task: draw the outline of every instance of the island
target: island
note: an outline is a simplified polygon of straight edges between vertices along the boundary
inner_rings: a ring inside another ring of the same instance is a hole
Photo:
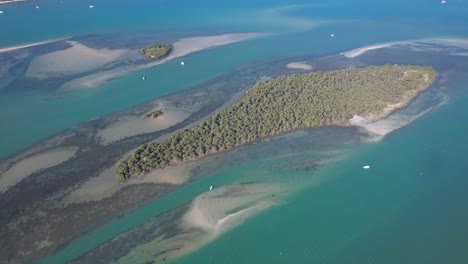
[[[156,44],[158,45],[154,45],[146,47],[141,50],[141,54],[146,57],[152,59],[160,59],[166,56],[171,52],[173,48],[171,44]]]
[[[120,163],[118,169],[118,181],[125,181],[135,175],[140,175],[165,166],[203,157],[207,155],[229,150],[249,142],[299,129],[328,126],[351,126],[350,120],[356,115],[364,117],[371,122],[382,118],[405,105],[433,83],[437,74],[431,67],[386,65],[362,68],[351,68],[339,70],[282,76],[274,79],[259,82],[245,92],[243,99],[192,128],[173,134],[162,144],[155,143],[142,145],[135,150],[129,159]]]
[[[157,111],[153,111],[149,113],[145,114],[144,118],[152,118],[154,119],[160,116],[164,113],[163,110],[155,110]]]

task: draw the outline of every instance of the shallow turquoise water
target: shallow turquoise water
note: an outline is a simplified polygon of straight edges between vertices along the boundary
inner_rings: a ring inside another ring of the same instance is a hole
[[[38,1],[39,9],[34,8],[36,2],[26,2],[13,5],[3,5],[4,14],[0,18],[0,25],[9,25],[0,29],[0,46],[5,46],[90,33],[110,33],[119,34],[145,32],[154,32],[154,36],[158,36],[158,32],[195,32],[200,35],[216,32],[247,32],[258,31],[274,34],[269,37],[226,46],[190,55],[186,58],[187,66],[181,69],[175,61],[139,72],[132,73],[125,77],[86,91],[65,94],[52,91],[42,92],[0,93],[0,123],[8,124],[0,127],[1,158],[5,158],[69,127],[78,123],[171,93],[185,89],[241,65],[263,59],[297,55],[316,55],[333,53],[373,43],[441,36],[463,37],[466,33],[462,13],[467,7],[460,2],[441,7],[440,3],[421,6],[421,2],[404,3],[406,8],[401,14],[388,11],[399,6],[394,2],[376,6],[367,1],[306,5],[288,5],[264,2],[231,4],[202,1],[199,5],[150,1],[140,1],[137,5],[129,1],[98,1],[92,10],[80,1],[66,1],[59,3],[52,1]],[[368,5],[374,9],[373,13],[361,13],[361,7]],[[146,82],[140,82],[142,74],[152,77]],[[410,11],[417,13],[417,20]],[[335,38],[330,38],[331,33],[335,33]]]
[[[330,1],[287,10],[274,8],[286,5],[283,1],[251,3],[245,0],[235,4],[225,1],[202,1],[196,5],[189,1],[96,1],[91,11],[83,1],[44,1],[0,6],[5,12],[0,18],[0,47],[90,33],[161,32],[195,32],[200,33],[261,31],[275,34],[269,37],[226,46],[190,55],[184,59],[186,66],[182,70],[176,61],[134,73],[94,89],[69,93],[46,91],[7,93],[0,91],[0,158],[4,158],[67,128],[89,119],[126,108],[176,91],[180,91],[242,65],[264,59],[287,56],[328,54],[374,43],[441,36],[466,37],[468,5],[460,1],[451,1],[444,7],[437,1],[388,1],[375,4],[370,1]],[[259,215],[200,250],[181,259],[176,263],[467,263],[468,257],[465,248],[468,231],[464,224],[468,219],[465,190],[468,184],[465,178],[468,163],[466,157],[468,123],[464,121],[468,111],[468,96],[464,94],[447,105],[412,124],[390,135],[380,142],[355,148],[349,157],[320,170],[316,176],[331,179],[290,197],[281,205]],[[142,221],[189,200],[212,184],[221,185],[245,178],[259,167],[257,162],[227,169],[189,185],[104,226],[81,238],[45,262],[58,263],[75,257]],[[309,27],[311,21],[330,21],[317,27]],[[373,166],[366,172],[360,168],[367,163]],[[141,75],[152,76],[142,84]],[[272,178],[273,172],[261,171]],[[38,11],[33,7],[36,3],[41,6]],[[331,31],[337,36],[329,38]]]
[[[379,143],[357,149],[350,158],[334,164],[319,171],[332,179],[292,197],[284,206],[275,208],[252,219],[240,227],[195,253],[174,263],[397,263],[466,263],[468,256],[464,246],[468,242],[466,225],[468,210],[466,203],[468,182],[466,175],[468,161],[464,153],[468,145],[466,134],[468,124],[462,120],[468,113],[468,96],[464,95],[455,102],[392,134]],[[362,164],[371,164],[371,170],[362,170]]]

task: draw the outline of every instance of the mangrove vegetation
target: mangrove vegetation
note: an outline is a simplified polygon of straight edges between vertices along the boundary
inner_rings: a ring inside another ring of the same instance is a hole
[[[136,149],[129,159],[119,164],[118,179],[123,182],[133,175],[143,174],[157,168],[162,168],[170,164],[191,160],[224,150],[230,150],[237,146],[266,137],[298,129],[335,125],[346,126],[350,125],[349,120],[355,115],[376,119],[386,114],[389,105],[404,105],[414,98],[417,94],[431,85],[436,77],[436,72],[430,67],[384,65],[361,68],[351,68],[340,70],[283,76],[258,83],[246,91],[244,98],[226,109],[215,114],[210,118],[194,127],[174,134],[161,144],[156,143],[143,145]]]
[[[148,58],[155,59],[160,59],[166,56],[171,52],[172,48],[173,48],[171,44],[159,44],[155,45],[146,47],[141,50],[142,55]]]

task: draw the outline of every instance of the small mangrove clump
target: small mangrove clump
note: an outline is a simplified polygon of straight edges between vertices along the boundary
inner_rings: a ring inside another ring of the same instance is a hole
[[[157,111],[153,111],[149,113],[148,113],[143,117],[145,118],[152,118],[154,119],[162,115],[163,113],[163,111],[161,110],[155,110]]]
[[[158,59],[162,58],[166,56],[171,52],[172,48],[173,48],[171,44],[159,44],[157,45],[149,46],[142,49],[141,51],[142,55],[148,58],[153,59]]]

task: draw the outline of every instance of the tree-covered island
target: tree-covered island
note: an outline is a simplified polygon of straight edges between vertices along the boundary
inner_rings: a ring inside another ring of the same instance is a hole
[[[146,57],[152,59],[160,59],[166,56],[171,52],[173,48],[171,44],[156,44],[158,45],[149,46],[142,49],[141,50],[141,54]]]
[[[374,120],[384,116],[390,105],[404,105],[430,86],[436,78],[436,73],[431,67],[405,66],[393,66],[387,65],[362,68],[351,68],[340,70],[283,76],[258,83],[246,91],[244,98],[223,111],[216,113],[209,119],[188,130],[181,131],[170,136],[166,142],[161,144],[145,144],[136,149],[129,159],[119,164],[118,179],[123,182],[133,175],[138,175],[182,161],[191,160],[224,150],[230,150],[237,146],[263,138],[298,129],[333,125],[350,126],[349,120],[356,114]]]

